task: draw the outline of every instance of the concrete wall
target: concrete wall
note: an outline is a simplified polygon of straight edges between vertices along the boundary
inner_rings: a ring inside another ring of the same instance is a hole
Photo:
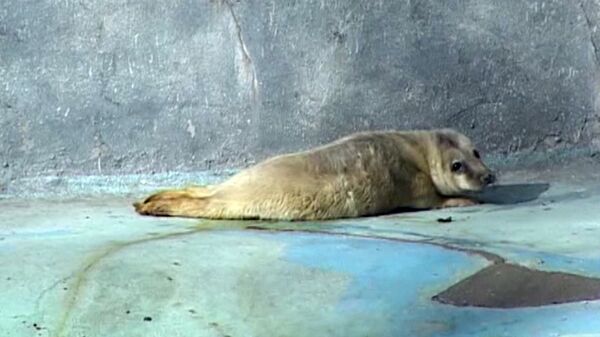
[[[392,0],[370,1],[348,0],[212,0],[78,0],[5,0],[0,3],[0,178],[4,181],[24,176],[49,175],[145,173],[173,170],[185,171],[245,166],[268,155],[310,147],[360,129],[456,127],[474,138],[485,150],[502,155],[520,151],[543,151],[549,149],[600,148],[599,94],[600,0],[497,1],[489,0]]]

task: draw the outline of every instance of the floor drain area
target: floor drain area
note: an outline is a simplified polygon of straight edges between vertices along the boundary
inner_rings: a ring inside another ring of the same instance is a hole
[[[496,263],[457,283],[446,290],[434,296],[433,300],[449,305],[494,308],[508,308],[531,307],[600,299],[600,278],[594,278],[560,272],[550,272],[531,269],[525,267],[507,263]]]

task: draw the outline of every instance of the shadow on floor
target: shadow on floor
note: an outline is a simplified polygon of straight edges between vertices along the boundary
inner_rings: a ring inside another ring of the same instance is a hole
[[[483,191],[469,195],[480,202],[494,204],[513,204],[525,202],[537,199],[543,193],[549,189],[550,184],[546,183],[534,183],[530,184],[520,184],[498,185],[490,186]]]

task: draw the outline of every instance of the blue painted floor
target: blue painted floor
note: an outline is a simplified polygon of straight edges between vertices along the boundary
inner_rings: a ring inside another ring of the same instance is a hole
[[[600,336],[600,301],[587,301],[531,308],[497,309],[451,306],[432,301],[432,296],[489,265],[491,261],[477,252],[488,252],[529,268],[600,277],[600,188],[594,186],[555,184],[538,199],[520,204],[481,206],[318,223],[203,221],[187,219],[141,217],[134,213],[127,198],[107,197],[57,201],[42,199],[19,200],[14,198],[0,201],[0,295],[0,336],[308,336],[468,336],[487,337]],[[258,225],[271,230],[244,229],[250,225]],[[451,223],[440,223],[436,219],[452,217]]]

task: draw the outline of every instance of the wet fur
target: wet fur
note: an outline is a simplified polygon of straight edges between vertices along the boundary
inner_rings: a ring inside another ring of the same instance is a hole
[[[401,208],[425,209],[454,206],[473,205],[474,201],[460,196],[461,192],[482,189],[481,177],[490,172],[483,163],[472,155],[473,148],[469,139],[463,135],[451,130],[434,130],[430,131],[390,131],[357,133],[312,150],[274,157],[240,172],[219,185],[159,192],[134,205],[137,212],[144,215],[173,216],[220,219],[264,219],[309,220],[355,217],[388,213]],[[451,174],[449,167],[451,161],[459,157],[465,162],[466,171],[458,175]]]

